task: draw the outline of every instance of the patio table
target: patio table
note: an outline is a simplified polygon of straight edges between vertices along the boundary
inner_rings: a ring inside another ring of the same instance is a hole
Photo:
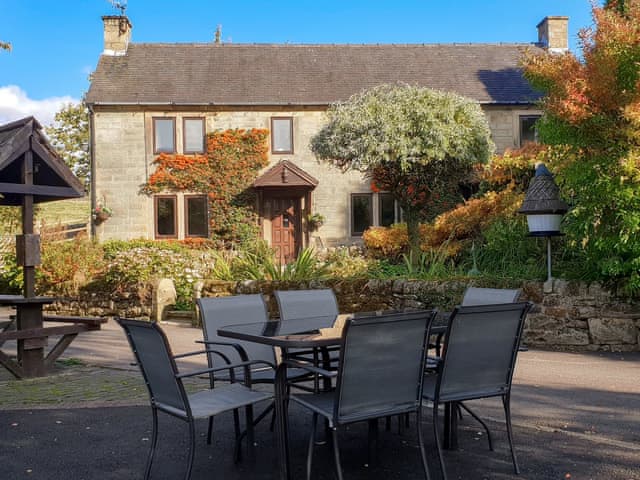
[[[218,330],[218,336],[270,345],[281,349],[283,358],[287,357],[288,350],[292,348],[314,349],[341,345],[342,325],[333,326],[336,318],[323,316],[282,321],[276,320],[263,322],[226,326]],[[280,478],[284,480],[290,479],[288,436],[288,423],[286,406],[287,394],[287,367],[285,362],[281,362],[276,369],[275,394],[276,431],[280,472]]]
[[[334,317],[321,316],[302,319],[292,319],[284,321],[274,320],[263,322],[226,326],[218,329],[218,336],[270,345],[281,349],[283,358],[287,357],[289,349],[319,349],[340,346],[343,323]],[[280,479],[287,480],[291,479],[288,438],[287,397],[287,367],[285,362],[281,362],[276,369],[275,395],[276,429],[278,456],[280,471]],[[438,325],[432,333],[438,333],[447,327]]]

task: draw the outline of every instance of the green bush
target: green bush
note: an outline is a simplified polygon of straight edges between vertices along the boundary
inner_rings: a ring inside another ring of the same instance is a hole
[[[543,279],[546,271],[545,266],[545,239],[534,238],[528,237],[528,229],[524,216],[501,218],[482,232],[483,238],[480,244],[475,244],[475,254],[477,266],[482,274],[509,278],[532,279]],[[472,254],[467,252],[466,265],[472,265]]]
[[[195,282],[210,275],[215,263],[214,257],[210,252],[203,250],[193,250],[174,242],[160,242],[135,241],[131,242],[111,242],[105,246],[109,260],[104,276],[104,282],[116,289],[126,285],[130,286],[141,285],[158,278],[172,278],[177,294],[176,309],[190,309],[193,305],[193,288]]]

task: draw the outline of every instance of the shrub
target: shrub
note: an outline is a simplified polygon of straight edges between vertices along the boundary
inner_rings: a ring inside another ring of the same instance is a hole
[[[389,227],[372,227],[366,230],[363,235],[363,241],[368,255],[374,258],[385,258],[395,260],[400,259],[403,254],[408,252],[408,236],[406,223],[394,224]]]
[[[77,238],[72,241],[52,242],[42,242],[41,255],[42,263],[37,270],[38,288],[44,291],[52,291],[62,293],[77,292],[78,288],[85,285],[103,273],[106,266],[102,246],[98,243],[85,238]]]
[[[214,265],[214,258],[208,251],[191,250],[176,242],[164,242],[134,241],[130,242],[111,242],[105,247],[109,261],[104,275],[104,279],[106,283],[116,289],[126,286],[140,286],[158,278],[172,278],[177,294],[176,307],[180,309],[188,309],[192,307],[193,301],[193,286],[195,282],[210,275]]]
[[[327,270],[328,276],[336,278],[366,278],[369,274],[373,263],[364,258],[361,254],[353,254],[348,247],[343,247],[334,250],[328,253],[325,260],[327,265]]]

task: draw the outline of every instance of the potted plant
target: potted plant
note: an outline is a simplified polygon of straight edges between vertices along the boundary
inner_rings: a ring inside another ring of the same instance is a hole
[[[323,225],[325,221],[325,217],[322,215],[318,213],[313,213],[315,214],[309,214],[307,217],[308,230],[312,232],[317,230]]]
[[[108,219],[112,216],[113,212],[110,208],[105,205],[99,202],[92,211],[92,219],[96,224],[100,224]]]

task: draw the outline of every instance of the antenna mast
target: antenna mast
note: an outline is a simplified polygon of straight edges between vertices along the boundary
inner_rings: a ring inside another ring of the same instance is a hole
[[[112,6],[117,9],[120,10],[120,16],[125,16],[125,12],[127,7],[127,0],[109,0]]]

